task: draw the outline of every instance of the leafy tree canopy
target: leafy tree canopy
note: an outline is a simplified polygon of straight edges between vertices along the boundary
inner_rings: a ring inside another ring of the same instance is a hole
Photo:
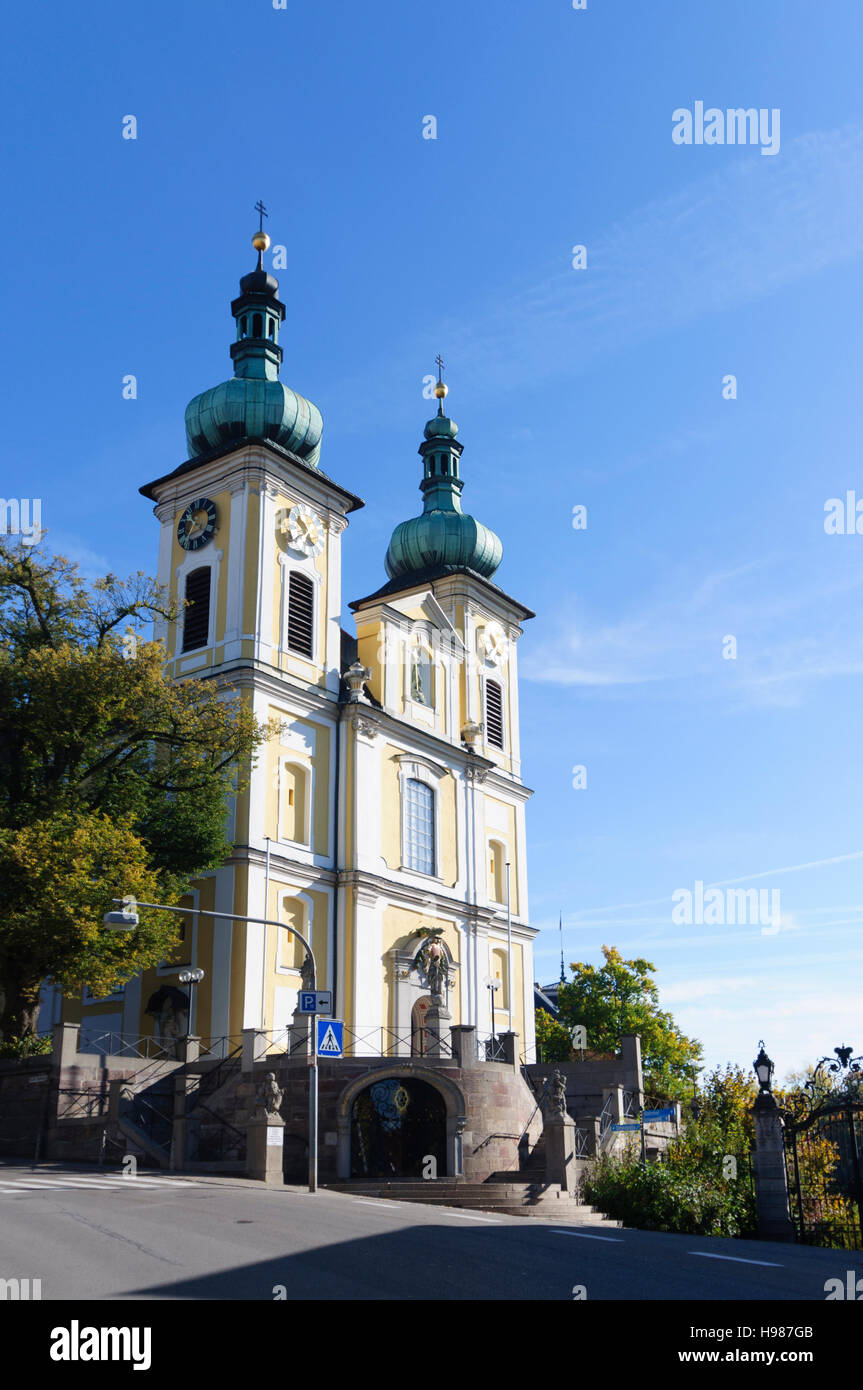
[[[111,574],[87,587],[73,562],[0,538],[0,1035],[24,1038],[36,1030],[39,984],[48,975],[69,994],[87,985],[101,994],[163,958],[177,942],[176,918],[142,910],[139,930],[131,934],[104,931],[101,918],[115,897],[174,903],[195,875],[217,867],[232,849],[225,830],[227,803],[265,734],[241,698],[213,680],[169,681],[164,674],[165,649],[139,635],[155,617],[177,620],[156,582],[141,573],[125,582]]]
[[[619,1053],[623,1034],[639,1034],[641,1038],[642,1060],[648,1091],[657,1096],[684,1098],[692,1095],[692,1084],[701,1060],[702,1048],[699,1042],[684,1035],[676,1026],[671,1014],[660,1009],[658,989],[653,979],[656,967],[643,958],[625,960],[615,947],[602,946],[604,962],[600,967],[579,961],[571,964],[574,979],[561,985],[558,992],[559,1024],[551,1028],[547,1022],[538,1023],[538,1038],[547,1035],[548,1041],[558,1052],[557,1058],[546,1052],[547,1060],[560,1060],[573,1053],[569,1034],[572,1027],[580,1023],[586,1028],[588,1050],[594,1053]]]

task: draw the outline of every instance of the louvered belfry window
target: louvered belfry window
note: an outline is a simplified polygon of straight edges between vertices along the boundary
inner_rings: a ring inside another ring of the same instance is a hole
[[[486,680],[486,725],[487,743],[502,749],[504,745],[503,734],[503,712],[502,689],[498,682],[491,680]]]
[[[211,582],[211,567],[204,566],[189,573],[186,579],[185,590],[185,599],[191,606],[184,609],[184,621],[182,651],[184,652],[207,646],[209,631],[209,617]]]
[[[314,588],[312,581],[305,575],[297,571],[291,571],[289,578],[288,599],[288,631],[287,644],[289,649],[311,659],[313,655]]]

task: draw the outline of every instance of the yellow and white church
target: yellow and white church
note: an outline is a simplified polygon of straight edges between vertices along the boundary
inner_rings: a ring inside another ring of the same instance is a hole
[[[317,987],[333,991],[333,1016],[344,1019],[353,1054],[396,1055],[423,1051],[423,1013],[431,1004],[428,982],[414,966],[424,929],[438,929],[448,968],[447,1008],[453,1024],[474,1024],[479,1039],[507,1030],[517,1033],[522,1054],[533,1048],[533,937],[528,914],[525,807],[531,793],[521,780],[517,645],[530,611],[491,581],[503,554],[498,536],[462,510],[461,442],[443,407],[447,390],[438,371],[437,414],[426,424],[421,445],[423,512],[396,527],[386,555],[387,583],[351,604],[356,634],[342,629],[341,548],[351,517],[364,503],[321,467],[322,419],[316,406],[281,383],[279,334],[285,315],[277,281],[262,264],[270,239],[261,231],[252,239],[259,258],[231,306],[237,329],[230,349],[235,376],[193,398],[186,411],[188,459],[140,489],[153,504],[159,528],[158,579],[174,599],[187,603],[182,619],[159,630],[173,679],[210,678],[238,690],[272,732],[231,812],[232,857],[218,870],[195,881],[178,958],[131,980],[110,1000],[65,1001],[63,1017],[82,1024],[82,1044],[109,1033],[141,1038],[159,1029],[153,996],[183,998],[178,973],[187,966],[203,968],[191,1030],[210,1045],[254,1027],[276,1035],[291,1025],[301,985],[302,946],[287,932],[249,917],[293,926],[311,941],[317,962]],[[202,910],[238,915],[234,921],[205,917]]]

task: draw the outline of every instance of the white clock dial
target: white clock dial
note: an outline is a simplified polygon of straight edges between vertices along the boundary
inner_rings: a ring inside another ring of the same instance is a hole
[[[292,547],[309,556],[322,554],[325,544],[325,534],[323,524],[306,505],[296,504],[286,514],[281,524],[281,530],[287,536]]]
[[[502,659],[506,651],[507,639],[503,628],[497,623],[488,623],[480,630],[479,639],[480,649],[488,661],[497,665]]]

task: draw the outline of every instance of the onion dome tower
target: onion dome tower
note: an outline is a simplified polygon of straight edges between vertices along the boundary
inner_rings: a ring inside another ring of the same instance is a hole
[[[439,402],[437,414],[425,425],[424,440],[418,451],[424,462],[424,476],[420,484],[424,509],[420,516],[400,523],[393,532],[385,559],[385,567],[390,580],[407,583],[460,571],[467,571],[489,580],[500,564],[503,552],[502,543],[495,533],[461,509],[461,496],[464,486],[459,470],[463,445],[457,441],[458,425],[443,413],[443,402],[449,390],[442,378],[443,363],[438,356],[438,382],[433,391]]]
[[[316,406],[278,380],[283,354],[278,335],[287,310],[278,297],[279,282],[263,268],[263,254],[271,243],[262,226],[264,207],[258,204],[261,225],[251,241],[259,256],[256,268],[240,279],[240,294],[230,305],[236,324],[236,338],[229,348],[234,366],[234,377],[197,395],[187,407],[184,419],[190,460],[222,447],[231,440],[256,439],[271,441],[294,454],[309,466],[318,467],[323,420]]]

